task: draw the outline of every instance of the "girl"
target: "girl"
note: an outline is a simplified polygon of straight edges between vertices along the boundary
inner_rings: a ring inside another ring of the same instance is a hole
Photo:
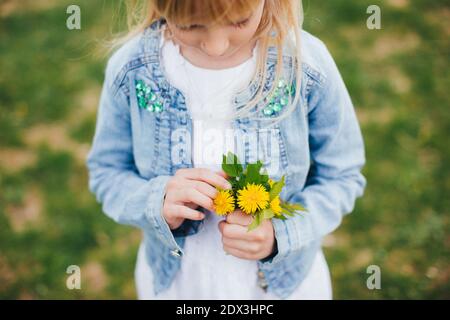
[[[90,189],[102,204],[104,212],[119,223],[134,225],[143,230],[144,237],[139,250],[135,275],[138,297],[146,299],[331,299],[331,286],[329,273],[321,248],[321,239],[339,226],[343,215],[352,211],[356,198],[362,195],[366,182],[360,171],[365,161],[363,141],[352,103],[338,70],[326,47],[321,41],[302,30],[301,0],[149,0],[140,9],[144,14],[141,22],[122,43],[122,47],[109,59],[101,97],[94,141],[87,160]],[[280,196],[285,200],[303,204],[309,211],[300,217],[267,220],[251,233],[246,231],[251,218],[239,210],[222,218],[215,214],[213,202],[218,188],[230,188],[221,166],[222,154],[232,151],[245,163],[261,160],[274,180],[286,175],[286,184]],[[133,18],[140,15],[132,10]]]

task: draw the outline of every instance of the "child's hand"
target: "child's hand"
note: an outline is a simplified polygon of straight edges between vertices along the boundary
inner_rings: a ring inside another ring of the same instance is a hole
[[[219,229],[222,234],[223,247],[226,252],[243,259],[254,260],[263,259],[273,253],[275,242],[275,236],[273,226],[271,220],[264,220],[259,227],[249,232],[248,231],[248,226],[252,221],[252,217],[244,213],[240,210],[236,210],[227,216],[226,220],[219,223]]]
[[[163,215],[171,230],[173,230],[179,227],[185,219],[196,220],[201,220],[205,217],[203,213],[195,209],[199,206],[209,210],[214,210],[213,200],[217,192],[216,187],[224,189],[231,188],[229,182],[225,179],[226,175],[223,171],[216,172],[205,168],[184,168],[178,170],[172,178],[168,181],[163,207]]]

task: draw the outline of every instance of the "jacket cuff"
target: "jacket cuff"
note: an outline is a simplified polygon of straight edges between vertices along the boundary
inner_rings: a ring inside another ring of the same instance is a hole
[[[171,230],[174,237],[184,237],[192,235],[196,233],[200,224],[201,224],[202,220],[197,221],[193,220],[185,219],[183,222],[177,229]]]
[[[163,216],[163,209],[164,197],[167,187],[167,183],[172,176],[156,176],[153,181],[148,198],[146,213],[146,217],[155,231],[157,236],[167,248],[169,248],[171,254],[175,256],[182,256],[184,252],[175,239],[175,235],[170,228]]]
[[[291,217],[285,220],[277,219],[272,219],[272,223],[274,228],[277,245],[277,250],[276,255],[272,256],[272,255],[261,261],[262,265],[265,267],[270,266],[279,262],[290,256],[292,252],[297,252],[303,247],[309,244],[309,242],[313,240],[310,222],[307,215],[296,217]]]
[[[278,254],[278,247],[277,240],[275,237],[275,242],[273,251],[270,255],[265,258],[259,260],[262,262],[262,263],[270,261]]]
[[[274,228],[276,241],[277,243],[277,247],[276,254],[268,257],[262,260],[260,260],[260,264],[264,267],[269,267],[274,264],[276,264],[281,261],[288,256],[292,249],[291,247],[290,240],[291,235],[288,234],[288,229],[286,223],[287,220],[276,219],[272,219],[272,223]]]

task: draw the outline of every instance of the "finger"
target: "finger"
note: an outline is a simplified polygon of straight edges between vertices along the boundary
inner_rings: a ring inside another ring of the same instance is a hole
[[[212,199],[216,197],[218,190],[215,188],[209,184],[202,181],[194,180],[186,180],[189,186],[197,190],[206,196]]]
[[[251,260],[256,260],[253,255],[247,252],[239,250],[239,249],[232,248],[225,245],[224,244],[223,249],[224,251],[234,256],[242,259]]]
[[[251,234],[247,232],[247,227],[236,224],[230,224],[226,222],[220,223],[223,225],[219,225],[219,228],[223,237],[245,240],[252,240],[253,238]]]
[[[223,245],[227,246],[227,247],[239,250],[245,252],[249,253],[254,254],[258,253],[261,249],[261,246],[256,242],[249,241],[245,240],[228,238],[229,237],[223,237],[222,240]]]
[[[176,202],[193,202],[206,209],[207,209],[213,212],[214,208],[213,200],[200,192],[198,190],[190,188],[183,188],[185,189],[180,189],[175,191],[176,193],[175,198],[176,196]]]
[[[223,220],[219,222],[218,227],[221,234],[223,235],[223,229],[226,223],[225,220]]]
[[[195,210],[183,205],[179,205],[173,204],[175,205],[168,205],[167,210],[175,216],[178,217],[186,219],[195,220],[203,220],[205,216],[201,211]]]
[[[230,183],[222,176],[216,173],[209,169],[205,168],[188,168],[190,169],[181,170],[181,169],[177,171],[178,174],[188,179],[195,180],[200,180],[210,184],[216,187],[224,189],[230,189],[231,187]]]
[[[219,171],[214,171],[214,172],[223,177],[226,179],[230,178],[229,177],[223,170],[217,170]]]
[[[247,226],[251,224],[253,220],[253,217],[244,213],[240,210],[235,210],[237,211],[234,211],[230,214],[227,215],[226,220],[228,223],[232,224],[236,224],[244,226]]]
[[[200,206],[199,205],[192,202],[187,202],[189,203],[184,203],[184,205],[192,209],[196,209]]]

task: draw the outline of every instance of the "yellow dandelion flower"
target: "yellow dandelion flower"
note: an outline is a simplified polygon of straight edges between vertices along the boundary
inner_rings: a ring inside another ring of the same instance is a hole
[[[282,209],[280,205],[280,200],[279,196],[276,196],[270,203],[270,207],[272,210],[276,215],[280,215],[282,211]]]
[[[248,214],[252,214],[259,210],[267,207],[269,200],[269,194],[262,185],[256,185],[251,183],[247,185],[247,186],[240,190],[238,190],[238,204],[242,211]]]
[[[218,192],[214,200],[214,204],[215,212],[219,215],[225,215],[233,211],[234,211],[234,200],[233,195],[232,195],[230,190],[218,190]]]

